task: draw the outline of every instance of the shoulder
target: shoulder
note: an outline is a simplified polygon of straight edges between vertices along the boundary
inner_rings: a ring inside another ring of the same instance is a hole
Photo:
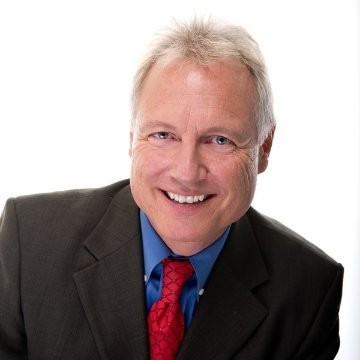
[[[272,218],[262,214],[252,208],[250,208],[247,214],[249,220],[260,247],[264,249],[272,249],[290,254],[296,253],[300,256],[303,256],[318,259],[335,265],[338,263],[334,260],[318,247],[297,233],[280,222]]]
[[[316,283],[316,280],[320,281],[325,287],[329,286],[335,278],[342,278],[343,268],[340,264],[315,245],[278,221],[261,214],[252,208],[250,208],[247,215],[258,246],[266,266],[270,274],[281,279],[287,278],[290,281],[297,283],[301,282]]]
[[[116,199],[117,202],[126,201],[131,198],[129,186],[129,180],[124,180],[104,187],[88,189],[78,189],[22,196],[8,200],[4,211],[3,218],[14,215],[20,232],[28,235],[40,232],[45,232],[49,233],[55,231],[65,234],[69,234],[73,231],[90,232],[95,224],[99,221],[107,210],[110,204]]]
[[[55,204],[58,202],[78,202],[106,198],[110,200],[122,189],[129,185],[129,180],[127,179],[102,187],[96,188],[76,189],[61,191],[52,192],[21,196],[14,198],[15,204],[19,206],[32,206],[38,204],[54,203]]]
[[[123,180],[110,185],[98,188],[77,189],[62,191],[21,196],[11,199],[13,202],[16,210],[23,212],[29,211],[32,213],[37,210],[44,214],[46,213],[45,210],[59,209],[63,208],[69,211],[81,212],[82,208],[90,208],[94,207],[101,208],[101,204],[107,205],[110,202],[117,196],[120,191],[129,187],[129,180]]]

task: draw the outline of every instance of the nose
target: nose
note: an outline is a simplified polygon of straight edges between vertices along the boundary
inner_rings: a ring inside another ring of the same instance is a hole
[[[190,187],[205,179],[207,175],[208,171],[207,166],[206,168],[205,160],[201,153],[199,145],[181,142],[178,144],[178,148],[173,159],[172,167],[171,172],[171,176],[177,181],[185,186]]]

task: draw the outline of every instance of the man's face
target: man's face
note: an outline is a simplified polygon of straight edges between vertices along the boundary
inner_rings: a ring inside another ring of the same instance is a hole
[[[211,244],[223,233],[227,226],[241,217],[249,207],[255,191],[257,173],[265,170],[267,161],[263,148],[257,144],[256,124],[253,117],[254,99],[253,79],[245,67],[233,61],[219,62],[206,67],[184,62],[178,61],[165,66],[155,65],[145,81],[140,98],[137,122],[131,136],[130,154],[132,158],[131,185],[133,196],[138,206],[145,212],[154,228],[166,244],[177,254],[190,255],[199,251]]]

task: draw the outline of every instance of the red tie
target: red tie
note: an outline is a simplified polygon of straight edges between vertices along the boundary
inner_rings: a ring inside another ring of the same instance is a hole
[[[184,335],[184,318],[179,301],[184,283],[191,277],[194,271],[191,263],[187,260],[174,260],[168,258],[162,261],[163,265],[163,281],[161,297],[158,301],[153,304],[148,315],[148,328],[150,344],[150,355],[151,360],[170,360],[174,359]]]

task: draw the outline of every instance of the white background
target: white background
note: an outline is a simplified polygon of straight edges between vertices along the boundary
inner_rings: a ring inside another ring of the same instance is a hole
[[[359,337],[360,333],[359,200],[359,78],[359,7],[356,0],[287,0],[155,1],[136,0],[124,1],[36,0],[26,1],[0,0],[0,208],[4,205],[6,198],[23,194],[73,188],[102,186],[128,176],[130,163],[128,157],[129,93],[132,75],[147,42],[154,31],[169,23],[171,16],[185,20],[195,13],[220,17],[247,28],[259,43],[266,58],[273,86],[278,126],[270,166],[266,173],[260,176],[254,206],[259,210],[281,221],[312,241],[345,266],[344,294],[341,315],[342,346],[337,359],[355,360],[360,358]]]

